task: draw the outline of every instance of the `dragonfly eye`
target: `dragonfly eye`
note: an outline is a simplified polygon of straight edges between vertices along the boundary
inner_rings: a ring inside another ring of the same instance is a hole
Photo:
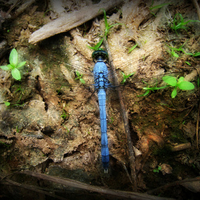
[[[92,57],[95,63],[96,62],[106,60],[108,57],[108,53],[106,51],[102,50],[96,50],[98,51],[94,51],[92,54]]]

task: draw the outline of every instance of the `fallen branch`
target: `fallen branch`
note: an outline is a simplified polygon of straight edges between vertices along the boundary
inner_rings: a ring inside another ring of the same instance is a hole
[[[62,200],[66,200],[66,198],[63,198],[57,195],[52,194],[49,188],[49,191],[43,191],[41,187],[38,187],[31,185],[24,184],[13,181],[9,179],[6,179],[3,184],[6,185],[13,186],[11,185],[17,186],[21,188],[22,188],[33,191],[37,193],[43,194],[54,198]]]
[[[52,176],[44,174],[32,172],[30,171],[25,171],[23,172],[19,172],[19,174],[24,174],[41,179],[59,184],[61,184],[65,186],[68,186],[86,190],[90,192],[96,192],[100,194],[110,195],[121,199],[128,199],[147,200],[145,199],[152,200],[172,200],[172,198],[159,197],[146,194],[142,194],[140,193],[123,191],[107,189],[100,187],[94,186],[70,179],[57,177]],[[7,180],[5,179],[1,181],[2,185]],[[11,181],[8,182],[11,184]],[[27,189],[31,189],[29,188],[27,187]],[[16,184],[16,181],[15,183],[12,184]],[[41,187],[41,189],[40,192],[42,189]]]
[[[106,10],[108,10],[118,5],[124,1],[122,0],[115,0],[113,1],[108,1],[101,3],[89,6],[84,7],[81,9],[77,11],[71,12],[73,13],[68,13],[60,17],[55,20],[48,23],[38,30],[32,33],[29,39],[29,43],[35,44],[36,43],[40,41],[50,37],[57,34],[68,31],[94,18],[103,13],[102,8]]]

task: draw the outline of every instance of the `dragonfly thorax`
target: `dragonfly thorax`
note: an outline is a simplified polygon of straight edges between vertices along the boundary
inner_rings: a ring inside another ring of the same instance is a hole
[[[94,69],[93,71],[94,75],[95,89],[105,89],[109,86],[108,75],[108,70],[106,64],[103,62],[96,62],[95,67],[94,65]]]

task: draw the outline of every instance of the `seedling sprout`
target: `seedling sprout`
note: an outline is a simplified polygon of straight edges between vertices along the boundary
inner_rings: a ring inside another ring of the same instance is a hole
[[[124,84],[129,77],[135,74],[133,73],[129,73],[131,74],[126,75],[122,72],[121,72],[123,76],[123,80],[122,80],[121,84]]]
[[[177,30],[182,29],[187,30],[188,28],[186,25],[190,22],[200,22],[199,20],[192,20],[184,21],[184,20],[181,14],[179,13],[177,13],[174,17],[172,25],[170,28],[174,30],[176,33],[176,35],[177,33],[178,35]]]
[[[177,79],[175,77],[169,76],[165,76],[161,79],[165,82],[170,86],[174,87],[173,92],[172,90],[171,97],[174,98],[175,98],[177,94],[177,90],[178,88],[182,90],[193,90],[195,87],[191,82],[187,81],[184,80],[184,77],[180,77],[177,82]]]
[[[6,66],[0,66],[1,69],[6,70],[11,70],[12,77],[17,80],[21,80],[21,75],[19,69],[19,68],[23,67],[26,63],[26,61],[25,61],[18,63],[18,53],[16,49],[12,49],[11,54],[10,52],[9,61],[11,63]]]
[[[81,74],[77,71],[76,70],[76,74],[77,78],[76,76],[75,80],[79,80],[82,84],[85,84],[85,80],[82,78],[83,74]]]

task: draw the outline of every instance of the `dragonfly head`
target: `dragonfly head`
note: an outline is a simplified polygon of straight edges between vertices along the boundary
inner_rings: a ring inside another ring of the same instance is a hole
[[[100,62],[108,59],[108,53],[106,51],[102,50],[97,50],[92,53],[92,57],[94,62]]]

